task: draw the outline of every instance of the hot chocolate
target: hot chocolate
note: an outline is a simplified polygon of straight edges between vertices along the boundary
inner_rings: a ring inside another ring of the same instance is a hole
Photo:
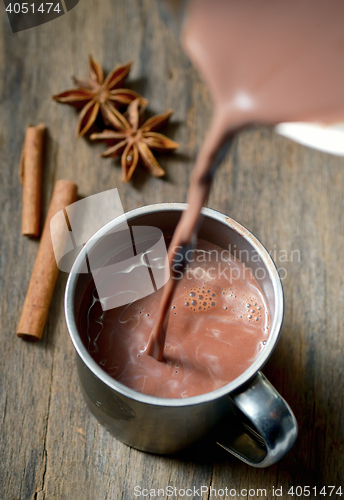
[[[151,395],[169,398],[185,398],[212,391],[235,379],[249,367],[264,347],[269,334],[269,315],[266,303],[258,284],[251,271],[226,251],[208,242],[199,240],[195,252],[188,254],[188,262],[183,276],[176,280],[176,290],[172,301],[163,361],[158,361],[147,354],[147,346],[150,334],[157,318],[162,289],[126,306],[103,311],[92,280],[84,292],[79,317],[79,332],[85,332],[84,342],[90,354],[107,373],[130,388]]]
[[[175,231],[169,256],[170,263],[173,267],[173,247],[190,245],[195,236],[200,212],[208,197],[213,177],[226,143],[230,143],[234,134],[242,128],[256,123],[271,125],[284,121],[316,121],[330,123],[344,119],[344,73],[342,69],[344,40],[343,30],[344,2],[340,0],[265,0],[261,2],[254,0],[190,0],[183,36],[183,47],[201,73],[209,87],[214,105],[212,122],[192,173],[187,199],[188,207]],[[170,280],[165,286],[156,323],[153,328],[148,347],[149,354],[162,361],[170,308],[176,281]]]

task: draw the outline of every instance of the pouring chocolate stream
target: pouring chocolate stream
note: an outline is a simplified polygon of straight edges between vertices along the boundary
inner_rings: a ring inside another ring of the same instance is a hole
[[[187,198],[188,208],[183,214],[174,234],[169,251],[169,263],[171,270],[171,278],[165,286],[160,304],[158,319],[149,340],[147,353],[162,362],[170,306],[177,281],[173,277],[174,252],[176,247],[189,248],[196,236],[199,217],[210,191],[212,179],[216,169],[236,132],[254,123],[272,126],[282,122],[297,121],[335,123],[344,120],[344,32],[343,28],[344,4],[341,0],[265,0],[261,1],[253,0],[191,0],[188,5],[187,17],[182,37],[182,42],[184,49],[203,77],[211,93],[214,109],[212,121],[192,174]]]

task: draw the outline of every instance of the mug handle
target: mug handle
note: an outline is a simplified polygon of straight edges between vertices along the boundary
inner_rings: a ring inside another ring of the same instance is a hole
[[[261,468],[267,467],[277,462],[292,448],[298,433],[298,426],[294,414],[286,402],[261,372],[258,372],[252,381],[242,389],[230,394],[229,397],[237,408],[244,414],[241,431],[231,440],[230,444],[216,443],[250,466]]]

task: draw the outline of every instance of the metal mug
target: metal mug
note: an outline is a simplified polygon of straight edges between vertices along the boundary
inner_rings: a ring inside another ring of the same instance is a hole
[[[289,406],[260,371],[272,352],[278,340],[283,319],[283,293],[280,278],[270,255],[258,239],[239,223],[216,211],[204,207],[198,236],[225,249],[231,248],[240,251],[240,260],[252,270],[266,299],[271,319],[270,332],[266,345],[249,368],[232,382],[212,392],[192,397],[176,399],[162,398],[144,394],[129,388],[112,378],[93,359],[85,347],[79,332],[76,319],[83,290],[91,275],[85,274],[85,258],[109,233],[114,231],[120,223],[118,218],[107,224],[91,238],[76,259],[67,282],[65,297],[65,310],[67,326],[77,354],[77,367],[83,395],[92,413],[116,438],[126,444],[143,451],[161,454],[173,453],[196,442],[210,433],[214,435],[218,444],[249,465],[261,468],[269,466],[283,457],[294,444],[298,430],[297,422]],[[178,203],[164,203],[139,208],[126,213],[126,220],[129,226],[153,226],[159,228],[167,237],[172,234],[186,205]],[[231,431],[227,437],[223,433],[224,423]]]

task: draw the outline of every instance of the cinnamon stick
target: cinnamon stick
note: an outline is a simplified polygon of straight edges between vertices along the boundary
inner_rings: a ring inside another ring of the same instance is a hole
[[[25,139],[21,157],[20,168],[20,180],[23,185],[22,227],[22,234],[32,237],[38,237],[40,233],[40,218],[41,196],[42,168],[44,145],[45,129],[45,125],[41,123],[37,127],[29,126],[26,131]]]
[[[72,182],[65,180],[58,180],[55,185],[43,231],[37,255],[22,312],[17,331],[17,336],[27,340],[40,340],[42,336],[45,323],[48,311],[58,274],[58,270],[53,249],[50,231],[50,221],[55,214],[67,206],[76,201],[77,195],[77,186]],[[61,240],[66,228],[61,226],[57,231],[61,231]]]

